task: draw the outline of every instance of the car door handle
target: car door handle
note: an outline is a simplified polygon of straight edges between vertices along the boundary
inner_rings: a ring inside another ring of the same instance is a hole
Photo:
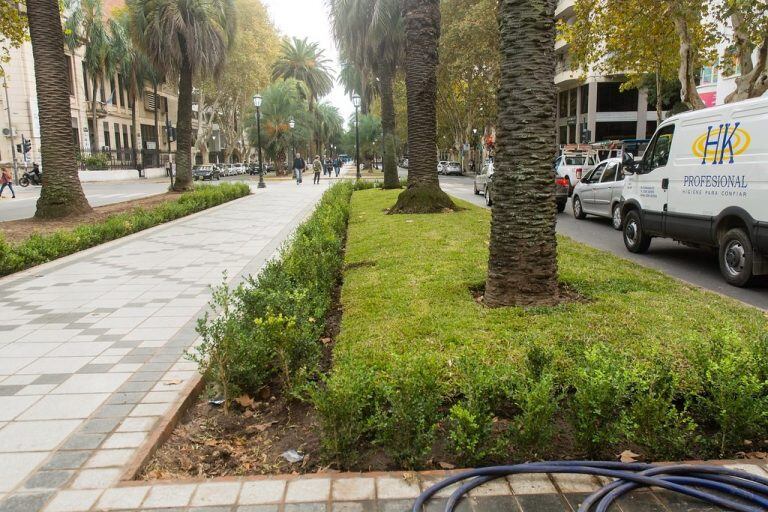
[[[664,190],[668,190],[669,186],[669,179],[665,178],[666,179],[662,179],[662,189]]]

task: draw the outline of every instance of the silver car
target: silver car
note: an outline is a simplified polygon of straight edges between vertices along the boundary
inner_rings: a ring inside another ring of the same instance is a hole
[[[622,166],[622,160],[618,158],[610,158],[599,163],[595,168],[584,175],[579,183],[574,187],[572,201],[573,212],[576,219],[584,219],[588,214],[612,219],[612,226],[619,231],[622,223],[620,203],[624,182],[624,176]]]
[[[483,167],[482,172],[474,177],[474,194],[478,195],[482,193],[485,197],[486,203],[488,206],[492,206],[492,189],[491,185],[494,168],[493,162],[487,162]]]

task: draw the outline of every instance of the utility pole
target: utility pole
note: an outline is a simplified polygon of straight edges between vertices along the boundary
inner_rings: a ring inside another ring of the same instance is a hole
[[[11,116],[10,105],[7,81],[5,75],[3,75],[3,86],[5,90],[6,108],[8,116],[8,126],[11,142],[11,151],[12,157],[14,178],[14,182],[18,183],[18,164],[15,149],[15,145],[12,122]]]
[[[357,180],[361,180],[360,161],[360,151],[359,128],[358,111],[361,104],[361,97],[356,94],[353,97],[353,103],[355,107],[355,118],[356,140],[356,176]]]

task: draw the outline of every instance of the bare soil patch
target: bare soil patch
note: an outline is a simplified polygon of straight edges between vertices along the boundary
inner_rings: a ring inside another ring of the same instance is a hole
[[[172,192],[165,193],[108,205],[93,208],[92,212],[71,218],[51,220],[40,220],[33,218],[19,220],[0,222],[0,231],[6,240],[13,245],[19,244],[34,234],[43,235],[62,230],[73,229],[79,226],[98,223],[113,215],[129,212],[137,208],[152,208],[167,202],[176,201],[182,193]]]

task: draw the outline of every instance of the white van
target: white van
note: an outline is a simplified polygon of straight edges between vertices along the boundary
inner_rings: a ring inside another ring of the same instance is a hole
[[[647,252],[653,237],[667,237],[695,247],[718,248],[720,270],[728,283],[745,287],[753,275],[768,274],[768,98],[759,98],[682,114],[668,119],[660,125],[640,162],[625,166],[626,174],[622,195],[623,238],[628,250],[635,253]]]

